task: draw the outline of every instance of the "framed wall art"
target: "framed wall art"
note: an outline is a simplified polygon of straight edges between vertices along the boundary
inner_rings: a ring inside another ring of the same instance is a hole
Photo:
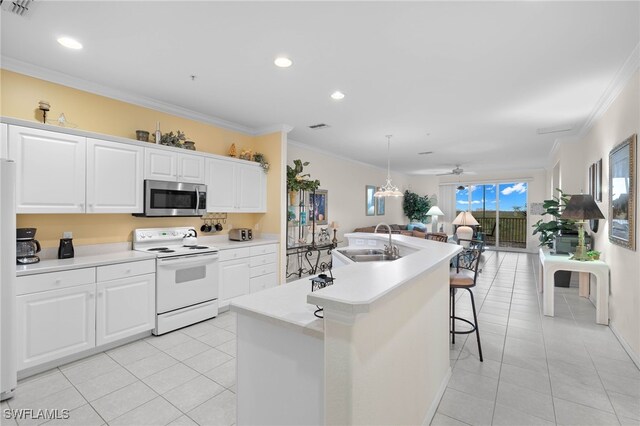
[[[375,216],[375,199],[374,194],[376,191],[376,187],[373,185],[366,185],[365,190],[365,208],[366,216]]]
[[[309,195],[309,202],[310,210],[312,213],[316,223],[316,225],[324,225],[328,224],[328,191],[326,190],[319,189],[314,192],[316,193],[310,192]]]
[[[376,198],[375,203],[376,201],[376,215],[385,215],[385,198],[383,197],[379,197],[381,198]]]
[[[588,175],[588,194],[593,196],[595,200],[596,197],[595,192],[596,194],[597,178],[597,173],[596,169],[597,167],[597,163],[593,163],[589,166]],[[599,219],[590,219],[589,222],[590,229],[594,232],[598,232],[599,228]]]
[[[636,203],[635,199],[636,187],[636,144],[638,135],[634,134],[612,149],[609,154],[609,238],[610,242],[622,246],[631,250],[635,250],[635,243]]]

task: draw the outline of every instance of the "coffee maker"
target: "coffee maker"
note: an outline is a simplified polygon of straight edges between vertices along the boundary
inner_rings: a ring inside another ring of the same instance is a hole
[[[41,247],[39,241],[35,239],[36,228],[20,228],[16,230],[16,237],[17,241],[16,252],[17,264],[30,264],[39,262],[40,258],[35,254],[41,251]]]

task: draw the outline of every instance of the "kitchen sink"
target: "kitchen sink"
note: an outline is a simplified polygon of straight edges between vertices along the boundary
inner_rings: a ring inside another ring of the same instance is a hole
[[[351,250],[337,250],[342,254],[346,256],[350,259],[355,262],[363,262],[386,261],[391,261],[396,260],[400,258],[399,256],[393,256],[386,254],[383,249],[353,249]]]

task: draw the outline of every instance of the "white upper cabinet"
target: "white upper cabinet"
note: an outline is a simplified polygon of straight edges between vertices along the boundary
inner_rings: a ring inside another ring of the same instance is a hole
[[[196,183],[205,183],[205,162],[204,157],[188,154],[184,154],[151,148],[145,148],[145,179],[168,181],[174,181]]]
[[[266,200],[266,175],[261,167],[238,165],[237,171],[238,185],[237,200],[238,210],[242,212],[261,212],[266,211],[265,198]]]
[[[201,156],[185,154],[178,154],[178,181],[202,184],[205,184],[205,159]]]
[[[143,209],[143,202],[144,198],[143,187],[144,149],[137,146],[88,138],[87,143],[87,188],[86,199],[87,205],[86,209],[87,213],[141,213]]]
[[[168,181],[177,181],[177,154],[175,153],[162,150],[150,148],[145,148],[145,158],[144,175],[145,179]]]
[[[4,158],[5,159],[9,158],[8,153],[8,127],[5,123],[0,123],[0,158]]]
[[[207,177],[206,181],[207,189],[207,211],[212,212],[231,212],[235,211],[236,205],[236,168],[233,162],[209,158],[206,165],[207,171]]]
[[[262,168],[257,164],[245,164],[233,161],[213,159],[209,158],[206,165],[207,171],[206,175],[207,193],[207,211],[212,212],[266,212],[266,176]]]
[[[17,213],[85,213],[85,138],[78,136],[17,126],[9,126],[9,156],[16,161],[17,168],[16,185],[16,207]]]

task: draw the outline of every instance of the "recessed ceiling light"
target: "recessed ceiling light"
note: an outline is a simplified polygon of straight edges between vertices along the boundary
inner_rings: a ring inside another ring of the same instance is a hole
[[[287,68],[291,66],[293,64],[292,60],[286,57],[278,57],[274,60],[274,64],[279,67],[283,68]]]
[[[61,37],[57,39],[58,43],[65,47],[76,50],[82,49],[82,44],[76,40],[72,38],[68,37]]]
[[[339,91],[336,91],[331,94],[331,98],[335,100],[342,100],[345,96],[345,94]]]

